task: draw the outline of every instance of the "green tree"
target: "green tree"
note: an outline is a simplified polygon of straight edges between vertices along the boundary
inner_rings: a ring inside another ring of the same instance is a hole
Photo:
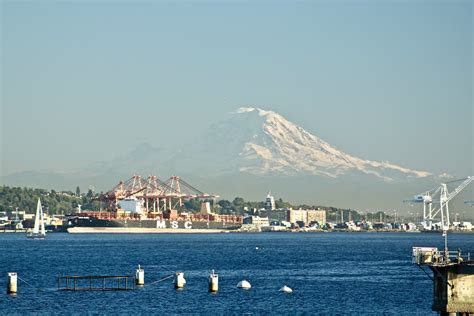
[[[232,208],[232,203],[230,201],[226,200],[220,200],[218,203],[219,206],[223,209],[227,210]]]
[[[80,196],[80,188],[78,185],[76,188],[76,196]]]

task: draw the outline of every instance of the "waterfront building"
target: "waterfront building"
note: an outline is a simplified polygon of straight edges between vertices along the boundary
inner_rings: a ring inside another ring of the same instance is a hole
[[[307,224],[309,224],[312,222],[318,222],[319,225],[322,226],[326,224],[326,210],[320,209],[316,209],[318,210],[308,210],[307,213]]]
[[[288,211],[287,209],[267,210],[263,210],[263,209],[259,211],[259,215],[263,217],[268,217],[269,221],[272,222],[279,222],[288,221]]]
[[[248,216],[243,219],[243,224],[250,224],[254,225],[258,227],[263,226],[269,226],[269,219],[268,217],[252,216]]]
[[[270,194],[272,193],[270,191],[267,195],[265,202],[265,209],[268,210],[275,210],[276,206],[275,205],[274,197]]]
[[[303,210],[301,209],[295,210],[291,209],[264,210],[259,210],[259,215],[263,217],[268,217],[270,222],[281,222],[285,221],[294,224],[297,222],[302,222],[306,227],[312,223],[317,222],[321,226],[326,225],[326,210],[319,209],[315,210]]]

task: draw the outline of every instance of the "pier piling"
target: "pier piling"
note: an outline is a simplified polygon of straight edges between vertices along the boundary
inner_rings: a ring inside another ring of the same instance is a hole
[[[15,272],[9,272],[8,275],[7,294],[16,294],[17,292],[17,273]]]
[[[136,285],[144,286],[144,269],[142,269],[140,265],[138,265],[138,269],[136,271]]]
[[[218,275],[216,274],[215,273],[213,269],[211,273],[209,276],[208,283],[209,281],[209,292],[217,292],[218,290]]]

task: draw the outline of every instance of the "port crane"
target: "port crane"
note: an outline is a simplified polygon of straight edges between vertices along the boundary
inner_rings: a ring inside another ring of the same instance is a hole
[[[456,196],[474,180],[473,175],[465,178],[444,183],[441,183],[439,187],[430,190],[417,195],[413,199],[405,200],[403,202],[412,203],[423,203],[423,220],[422,224],[424,229],[431,230],[433,227],[433,222],[438,215],[440,216],[442,231],[448,231],[450,223],[449,210],[449,202]],[[456,183],[462,181],[453,191],[449,192],[448,188],[448,184]],[[433,207],[434,203],[439,204],[439,207]]]
[[[415,198],[411,200],[406,200],[409,202],[420,202],[424,204],[424,224],[428,218],[431,222],[439,213],[441,218],[441,227],[445,245],[445,260],[449,263],[448,240],[448,231],[450,226],[449,209],[449,202],[456,196],[474,180],[474,176],[469,176],[465,178],[444,183],[441,183],[439,187],[433,190],[428,191],[424,194],[415,196]],[[433,196],[437,195],[439,193],[439,208],[436,208],[433,212],[431,205],[433,202]],[[448,188],[448,184],[456,183],[462,181],[453,191],[449,192]],[[427,215],[425,207],[427,203],[429,206],[429,211]],[[429,229],[433,228],[430,221]]]
[[[423,219],[422,224],[424,229],[431,230],[433,223],[434,218],[433,211],[433,203],[436,203],[436,201],[433,201],[433,196],[439,193],[440,187],[415,195],[413,199],[404,200],[405,203],[423,203]]]

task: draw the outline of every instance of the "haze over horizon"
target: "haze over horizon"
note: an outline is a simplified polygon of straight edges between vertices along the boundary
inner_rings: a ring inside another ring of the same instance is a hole
[[[158,2],[136,3],[25,2],[3,1],[1,5],[1,133],[0,178],[19,172],[45,170],[78,170],[99,161],[109,161],[126,154],[144,142],[160,148],[173,148],[191,142],[211,125],[243,106],[258,107],[274,111],[338,148],[357,157],[378,161],[387,161],[411,169],[462,177],[474,174],[474,145],[472,88],[473,60],[472,1],[401,2],[383,3],[349,2],[325,3],[321,2],[195,3],[176,3]]]

